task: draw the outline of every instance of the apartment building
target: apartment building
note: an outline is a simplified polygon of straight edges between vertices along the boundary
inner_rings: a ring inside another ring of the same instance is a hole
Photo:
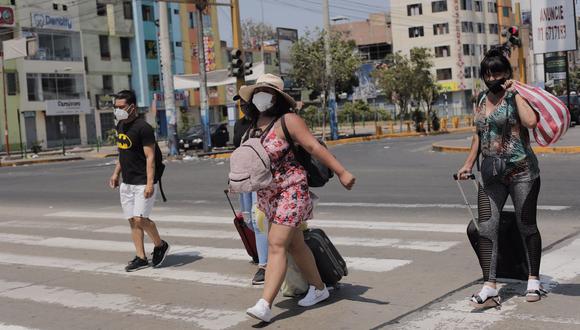
[[[439,0],[435,1],[415,0],[391,0],[391,15],[393,42],[394,51],[409,55],[411,50],[416,47],[424,47],[429,48],[434,56],[434,73],[438,81],[446,91],[450,114],[458,114],[472,111],[472,105],[473,95],[482,89],[482,83],[479,79],[479,65],[485,52],[492,46],[500,43],[501,24],[506,22],[498,20],[498,9],[505,10],[512,14],[510,7],[512,1],[478,0]]]

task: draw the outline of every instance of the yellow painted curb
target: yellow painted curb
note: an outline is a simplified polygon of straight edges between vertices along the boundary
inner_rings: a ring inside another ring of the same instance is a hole
[[[534,146],[533,149],[535,153],[542,154],[575,154],[580,153],[580,146],[574,146],[552,147],[544,147]],[[448,146],[437,144],[432,144],[433,151],[451,153],[467,153],[470,151],[470,147]]]

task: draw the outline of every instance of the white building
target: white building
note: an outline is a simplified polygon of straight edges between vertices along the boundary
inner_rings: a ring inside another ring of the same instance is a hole
[[[15,36],[18,37],[34,35],[38,41],[38,51],[33,55],[17,60],[18,79],[20,83],[20,109],[25,120],[26,141],[30,143],[37,140],[44,148],[60,146],[64,136],[67,144],[87,144],[87,116],[91,111],[86,95],[85,78],[78,6],[67,3],[26,0],[16,1],[16,11],[18,18]]]
[[[472,95],[482,89],[479,77],[479,65],[485,52],[492,46],[500,43],[499,35],[501,28],[498,24],[497,1],[455,0],[428,1],[424,0],[391,0],[391,15],[394,52],[401,52],[409,57],[411,49],[418,47],[424,47],[429,48],[434,56],[434,73],[438,81],[448,92],[449,109],[451,114],[470,113],[472,109]]]

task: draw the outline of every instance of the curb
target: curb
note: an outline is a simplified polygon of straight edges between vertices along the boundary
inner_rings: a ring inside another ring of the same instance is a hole
[[[62,162],[69,161],[84,160],[84,158],[82,157],[69,157],[65,158],[60,158],[38,159],[22,160],[16,161],[0,162],[0,167],[9,167],[27,165],[38,164],[49,163]]]
[[[542,154],[580,154],[580,146],[573,146],[551,147],[542,147],[536,146],[532,148],[535,153]],[[467,153],[470,151],[470,147],[447,146],[434,143],[432,146],[432,150],[437,152],[454,153]]]

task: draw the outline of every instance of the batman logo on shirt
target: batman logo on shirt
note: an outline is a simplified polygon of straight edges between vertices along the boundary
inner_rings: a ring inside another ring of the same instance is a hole
[[[121,149],[126,150],[131,148],[132,146],[132,142],[130,138],[125,134],[120,133],[120,134],[117,135],[117,145],[119,149]]]

